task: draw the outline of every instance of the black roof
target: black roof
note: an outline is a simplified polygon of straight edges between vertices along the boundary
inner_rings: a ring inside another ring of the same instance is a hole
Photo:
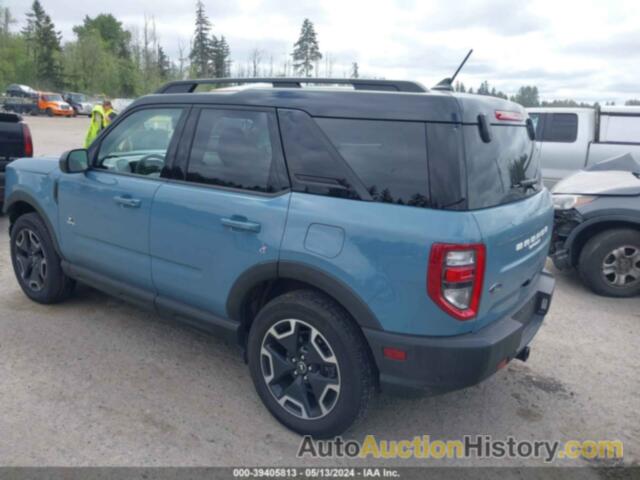
[[[349,79],[281,79],[234,79],[192,80],[173,82],[160,89],[159,92],[182,92],[178,93],[157,93],[137,99],[130,107],[154,104],[186,104],[242,106],[298,109],[317,117],[334,117],[363,119],[476,123],[478,113],[493,114],[493,110],[525,111],[522,107],[514,103],[492,97],[458,94],[445,91],[428,91],[419,85],[411,82],[383,81],[360,81]],[[200,84],[227,84],[236,83],[272,83],[274,87],[256,85],[249,88],[235,89],[215,89],[208,92],[194,91]],[[355,90],[342,87],[331,88],[323,87],[301,88],[292,84],[303,81],[324,84],[352,84]],[[360,88],[354,85],[354,81],[363,86],[372,88]],[[408,91],[418,87],[423,88],[420,92]],[[396,91],[389,91],[389,85],[396,87]]]

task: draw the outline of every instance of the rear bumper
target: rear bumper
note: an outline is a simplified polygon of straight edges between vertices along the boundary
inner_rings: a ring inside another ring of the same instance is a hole
[[[494,322],[476,332],[450,337],[431,337],[400,335],[376,330],[364,329],[364,333],[373,352],[380,375],[381,390],[398,393],[419,392],[430,394],[436,394],[459,389],[479,383],[497,371],[501,362],[510,361],[529,344],[537,332],[549,308],[556,280],[546,271],[539,276],[535,293],[517,313]],[[407,352],[406,361],[391,360],[383,356],[384,347],[398,348]]]

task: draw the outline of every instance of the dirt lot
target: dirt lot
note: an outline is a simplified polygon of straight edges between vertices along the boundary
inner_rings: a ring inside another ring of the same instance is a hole
[[[87,288],[80,288],[72,300],[62,305],[45,307],[27,301],[15,281],[8,254],[8,237],[0,236],[0,424],[0,465],[295,465],[300,438],[282,428],[262,406],[253,389],[248,372],[234,347],[113,299]],[[385,439],[398,439],[429,434],[434,439],[455,439],[467,434],[491,435],[495,440],[512,436],[519,440],[623,439],[626,465],[640,460],[639,360],[640,298],[619,300],[598,297],[587,292],[571,275],[557,274],[558,284],[552,310],[533,344],[531,357],[526,364],[515,362],[479,386],[434,398],[408,399],[379,396],[366,419],[346,436],[360,440],[369,432]],[[53,154],[82,144],[87,119],[29,118],[37,154]],[[470,459],[462,461],[394,461],[385,463],[400,465],[540,465],[540,461]],[[601,463],[563,460],[558,465],[596,465]],[[0,231],[5,232],[9,223],[2,217]]]

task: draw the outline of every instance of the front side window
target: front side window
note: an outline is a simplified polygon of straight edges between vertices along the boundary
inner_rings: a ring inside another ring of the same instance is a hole
[[[102,141],[97,156],[96,168],[122,173],[159,177],[165,165],[166,156],[177,125],[183,113],[183,108],[159,108],[141,110],[131,114],[111,130]]]
[[[426,135],[425,124],[414,122],[338,119],[318,118],[317,122],[347,163],[363,183],[374,201],[422,207],[429,207],[429,192]]]
[[[281,152],[277,143],[274,117],[272,113],[260,111],[204,109],[201,113],[196,130],[187,169],[187,181],[212,185],[262,192],[275,192],[281,188],[281,183],[277,168],[281,158]]]

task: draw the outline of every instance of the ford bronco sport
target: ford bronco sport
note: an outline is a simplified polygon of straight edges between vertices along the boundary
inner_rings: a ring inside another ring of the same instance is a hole
[[[271,413],[290,430],[322,437],[339,434],[363,414],[372,392],[419,390],[434,394],[470,386],[491,375],[514,358],[524,359],[550,305],[555,280],[544,270],[553,220],[552,200],[541,182],[539,160],[534,154],[533,127],[522,107],[501,99],[430,90],[411,82],[316,79],[291,79],[225,80],[176,81],[135,102],[86,150],[67,151],[57,163],[49,159],[21,159],[8,166],[5,209],[10,218],[11,256],[18,282],[28,297],[39,303],[59,302],[71,294],[75,280],[222,334],[242,346],[258,394]],[[269,84],[202,92],[204,87],[252,82]]]

